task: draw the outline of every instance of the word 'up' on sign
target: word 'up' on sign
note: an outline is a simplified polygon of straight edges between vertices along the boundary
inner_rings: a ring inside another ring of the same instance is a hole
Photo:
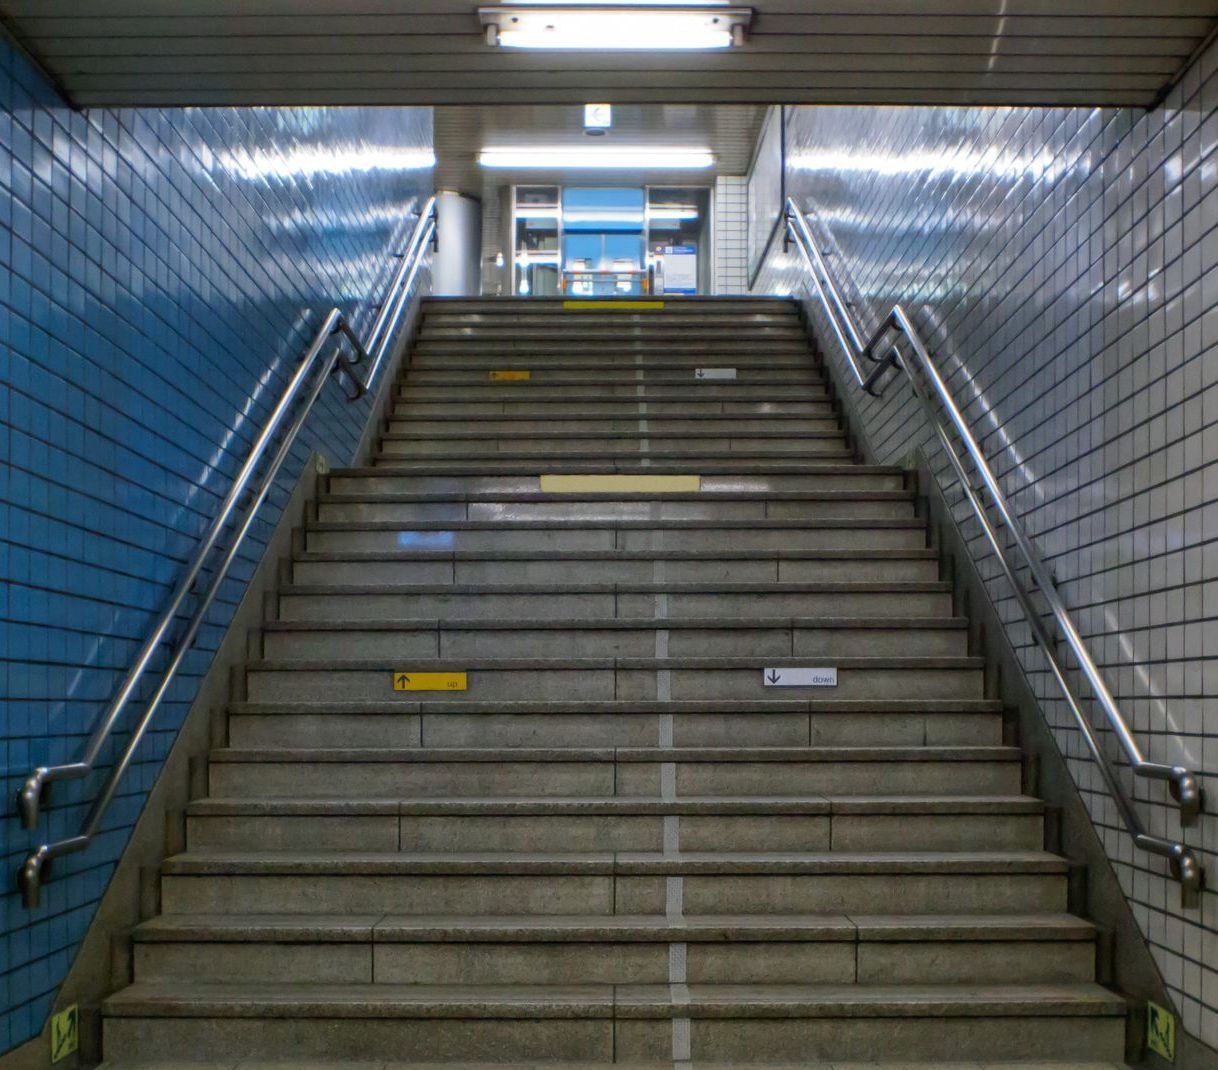
[[[429,672],[395,671],[392,675],[393,687],[394,691],[466,691],[468,685],[466,672]]]
[[[811,667],[801,667],[797,668],[763,668],[764,685],[768,687],[838,687],[838,673],[836,667],[815,668]]]
[[[733,367],[722,367],[720,368],[697,368],[695,371],[695,377],[700,380],[735,380],[737,377],[737,369]]]

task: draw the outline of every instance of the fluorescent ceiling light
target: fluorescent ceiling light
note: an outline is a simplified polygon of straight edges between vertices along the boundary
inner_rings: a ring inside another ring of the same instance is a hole
[[[653,206],[648,209],[651,220],[667,220],[676,221],[698,219],[700,214],[697,208],[692,206],[687,207],[679,206],[657,207]]]
[[[479,8],[479,14],[488,44],[499,47],[544,50],[634,51],[643,50],[710,50],[742,45],[753,14],[751,9],[700,4],[678,7],[663,5],[622,4],[606,5],[544,5],[536,7],[508,6]]]
[[[668,170],[704,170],[714,166],[715,158],[709,150],[642,146],[598,146],[592,147],[566,147],[486,148],[479,154],[478,161],[481,166],[489,168],[547,169]]]

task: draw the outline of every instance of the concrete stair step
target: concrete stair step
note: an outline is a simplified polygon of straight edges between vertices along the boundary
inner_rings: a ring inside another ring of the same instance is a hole
[[[790,441],[776,440],[720,439],[695,442],[662,439],[653,443],[646,437],[537,441],[508,439],[427,441],[383,435],[373,458],[373,466],[450,461],[460,462],[476,457],[481,471],[518,470],[520,465],[588,464],[603,472],[607,464],[649,467],[655,463],[693,465],[700,471],[710,466],[712,471],[742,471],[744,463],[783,464],[831,462],[848,463],[855,454],[840,433],[828,436]]]
[[[549,418],[517,413],[480,417],[472,426],[479,434],[487,436],[527,436],[538,432],[549,435],[573,432],[600,435],[638,432],[642,423],[650,436],[658,439],[677,435],[691,439],[724,434],[771,438],[790,438],[814,432],[841,434],[841,420],[826,407],[824,414],[789,417],[769,417],[746,414],[725,415],[714,414],[656,418],[649,413],[624,416],[605,416],[598,413]],[[433,437],[452,435],[463,437],[471,428],[469,414],[429,416],[415,413],[392,418],[386,424],[387,432]]]
[[[362,656],[369,657],[407,656],[445,659],[467,657],[545,657],[559,651],[570,657],[618,656],[627,657],[653,656],[661,643],[672,657],[769,655],[776,656],[967,656],[967,622],[961,618],[943,620],[916,618],[885,619],[865,618],[834,619],[826,622],[777,618],[723,619],[711,622],[638,618],[573,619],[540,621],[440,619],[426,620],[267,622],[262,626],[260,655],[271,659]]]
[[[290,566],[293,583],[435,584],[469,584],[574,583],[591,574],[608,583],[669,581],[677,583],[746,582],[932,582],[938,580],[940,565],[935,552],[922,550],[847,551],[744,549],[689,550],[451,550],[415,549],[356,551],[297,551]]]
[[[487,472],[483,466],[465,461],[399,462],[373,467],[335,469],[326,477],[328,494],[429,494],[492,495],[501,500],[514,495],[516,500],[556,502],[595,499],[607,501],[740,500],[741,495],[767,501],[785,494],[798,494],[801,500],[842,501],[858,507],[867,502],[900,502],[911,506],[915,499],[904,470],[827,462],[814,464],[789,460],[764,464],[706,460],[695,464],[666,459],[662,467],[643,465],[642,459],[621,459],[599,463],[555,463],[553,458],[533,458],[518,464],[517,471]],[[571,491],[542,491],[541,474],[641,478],[582,483]],[[649,481],[674,475],[699,476],[697,489],[670,490]]]
[[[211,794],[250,798],[309,798],[453,796],[476,798],[511,796],[656,796],[670,779],[676,796],[763,795],[941,795],[1014,794],[1021,790],[1020,754],[1016,748],[971,746],[698,748],[694,747],[586,748],[522,747],[280,748],[213,750],[208,770]]]
[[[706,354],[699,355],[683,364],[662,363],[653,359],[635,362],[619,361],[590,361],[580,365],[564,362],[541,363],[528,354],[511,355],[506,368],[503,359],[474,364],[457,354],[450,354],[454,359],[446,360],[444,355],[429,356],[424,363],[412,365],[405,385],[409,387],[455,381],[482,386],[489,383],[506,392],[527,393],[538,385],[610,381],[618,383],[677,384],[720,382],[733,383],[784,383],[793,386],[808,384],[824,385],[824,378],[808,361],[761,359],[747,365],[721,365],[735,368],[735,377],[728,379],[718,379],[698,373],[702,368],[722,366],[706,363]],[[512,370],[529,371],[528,379],[494,379],[494,372]]]
[[[514,525],[523,523],[608,524],[623,532],[654,523],[737,523],[762,529],[767,523],[800,522],[809,528],[842,527],[859,529],[917,531],[917,545],[925,547],[928,535],[925,523],[915,519],[915,497],[909,490],[796,492],[714,491],[686,494],[543,494],[537,491],[493,492],[360,490],[357,482],[318,497],[317,514],[320,520],[355,523],[416,524],[422,521],[479,521]]]
[[[642,382],[591,375],[565,383],[475,383],[456,377],[429,380],[424,383],[407,382],[398,389],[398,396],[406,401],[433,398],[467,401],[503,401],[513,387],[528,386],[514,392],[530,400],[550,398],[581,405],[587,400],[621,398],[634,400],[636,405],[656,401],[695,401],[703,399],[769,401],[775,400],[814,401],[830,398],[827,388],[816,382],[793,382],[791,378],[778,376],[756,377],[747,382],[696,380],[691,377],[652,377]]]
[[[915,503],[889,491],[889,496],[868,498],[860,503],[843,498],[805,503],[846,512],[853,506],[862,516],[791,517],[735,516],[669,517],[646,515],[678,511],[667,502],[668,509],[625,502],[542,502],[423,500],[406,495],[324,496],[305,532],[307,550],[400,550],[411,547],[445,550],[516,550],[545,547],[562,550],[649,550],[703,551],[718,547],[831,552],[898,561],[938,561],[939,553],[926,546],[926,525],[913,517]],[[750,500],[735,502],[684,502],[709,514],[716,507],[739,506],[732,512],[762,511]],[[412,507],[421,512],[439,512],[445,506],[450,516],[409,518],[403,514]],[[534,517],[533,511],[565,505],[566,515]],[[893,517],[871,517],[882,505]],[[581,516],[580,504],[593,516]],[[615,515],[604,507],[617,506]]]
[[[468,673],[468,689],[433,693],[454,704],[471,699],[655,700],[662,697],[682,699],[761,699],[775,690],[765,674],[808,667],[811,659],[817,668],[837,669],[836,697],[852,699],[883,698],[983,698],[985,659],[964,657],[806,657],[709,657],[514,659],[471,658],[458,660],[386,659],[253,660],[248,663],[245,675],[249,698],[254,701],[392,698],[395,674],[409,671],[419,673]],[[816,687],[782,687],[797,696],[817,691]]]
[[[904,914],[941,914],[945,902],[958,914],[1064,913],[1068,863],[1044,851],[837,852],[439,852],[314,850],[273,852],[199,851],[172,856],[162,865],[162,913],[258,913],[274,902],[277,914],[432,913],[439,902],[452,914],[494,914],[510,903],[515,914],[672,914],[673,894],[683,914],[883,913],[899,902]],[[669,882],[681,878],[675,893]]]
[[[1002,704],[981,699],[931,703],[905,699],[865,703],[821,699],[754,702],[578,703],[464,703],[458,710],[448,703],[353,702],[235,703],[229,706],[228,741],[235,748],[272,748],[290,739],[298,747],[411,747],[423,745],[446,747],[644,747],[656,745],[669,730],[674,745],[699,747],[760,746],[997,746],[1003,742]]]
[[[638,351],[595,350],[556,353],[512,352],[513,360],[534,372],[556,370],[584,372],[591,370],[665,371],[687,375],[700,368],[734,368],[738,374],[766,369],[810,371],[818,375],[821,382],[827,382],[823,371],[805,348],[798,352],[766,351],[732,354],[737,363],[706,362],[706,349],[674,351],[666,348]],[[497,349],[470,348],[468,352],[436,352],[425,344],[411,351],[406,378],[412,378],[420,372],[450,369],[463,372],[479,372],[485,380],[490,371],[504,370],[502,353]]]
[[[686,979],[692,984],[1019,984],[1088,982],[1094,978],[1094,927],[1068,915],[872,917],[839,915],[668,917],[663,915],[617,916],[297,916],[269,915],[169,915],[144,923],[133,932],[136,983],[343,984],[663,984],[670,978],[670,943],[686,943]]]
[[[1043,1061],[1030,1062],[1005,1060],[998,1062],[971,1060],[967,1062],[938,1059],[932,1062],[902,1060],[895,1062],[840,1062],[759,1063],[751,1061],[728,1063],[699,1060],[696,1065],[690,1064],[691,1070],[939,1070],[945,1066],[955,1070],[1132,1070],[1125,1063],[1055,1060],[1048,1068]],[[628,1062],[546,1061],[547,1070],[672,1070],[673,1062],[669,1060],[657,1062]],[[411,1070],[536,1070],[538,1063],[432,1062],[411,1061]],[[177,1061],[167,1059],[156,1061],[160,1067],[180,1067],[184,1070],[234,1070],[232,1059],[219,1062],[203,1060]],[[309,1065],[317,1070],[353,1070],[350,1060],[330,1060],[313,1058]],[[147,1070],[147,1063],[107,1061],[101,1065],[106,1070]],[[265,1070],[265,1060],[238,1060],[236,1070]],[[373,1060],[363,1070],[381,1070],[380,1060]],[[405,1064],[392,1062],[384,1066],[395,1069]]]
[[[469,401],[463,393],[456,397],[406,398],[396,395],[391,410],[394,417],[409,418],[416,416],[470,418],[474,416],[532,417],[612,417],[637,419],[643,416],[649,419],[735,416],[787,418],[834,415],[836,411],[832,400],[827,394],[812,400],[791,397],[745,400],[699,397],[691,399],[658,400],[653,396],[646,399],[646,409],[641,408],[639,399],[589,396],[577,402],[572,399],[535,398],[526,393]]]
[[[662,597],[667,618],[714,618],[737,615],[802,616],[835,615],[917,617],[953,615],[953,591],[946,582],[822,583],[732,583],[696,584],[667,581],[662,583],[480,584],[287,584],[277,594],[278,617],[285,620],[380,619],[420,616],[435,617],[547,619],[582,617],[627,617],[656,616],[657,596]]]
[[[210,1036],[215,1055],[269,1058],[291,1049],[296,1058],[330,1057],[371,1058],[390,1050],[403,1062],[442,1058],[459,1049],[467,1058],[507,1061],[543,1051],[555,1058],[620,1061],[672,1059],[674,1018],[688,1020],[691,1057],[748,1060],[764,1049],[769,1059],[827,1059],[844,1046],[881,1058],[978,1058],[1014,1048],[1037,1058],[1121,1060],[1123,1049],[1125,1004],[1118,996],[1095,984],[994,986],[688,985],[675,995],[669,985],[512,986],[330,985],[273,986],[184,984],[130,986],[104,1003],[105,1043],[116,1058],[179,1056]]]
[[[187,842],[191,851],[317,850],[426,851],[582,851],[597,850],[780,851],[1003,850],[1036,850],[1044,847],[1043,806],[1023,796],[865,797],[711,797],[664,799],[606,797],[407,800],[325,800],[225,799],[192,803],[187,813]]]

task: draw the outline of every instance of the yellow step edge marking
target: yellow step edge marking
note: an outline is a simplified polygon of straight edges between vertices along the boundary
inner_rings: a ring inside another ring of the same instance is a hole
[[[467,691],[467,672],[416,672],[409,670],[396,670],[392,674],[393,691]]]
[[[531,370],[499,370],[489,372],[489,377],[491,381],[512,381],[529,380],[531,377]]]
[[[645,311],[661,310],[665,308],[665,301],[644,301],[636,300],[622,301],[604,300],[600,301],[590,300],[565,300],[562,307],[566,310],[620,310]]]
[[[540,478],[540,491],[548,493],[677,493],[700,492],[702,478],[698,475],[650,475],[628,474],[582,475],[542,474]]]

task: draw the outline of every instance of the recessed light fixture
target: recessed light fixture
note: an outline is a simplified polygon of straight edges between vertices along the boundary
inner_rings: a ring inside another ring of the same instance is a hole
[[[488,45],[509,48],[553,50],[635,51],[640,50],[712,50],[742,46],[753,15],[751,8],[696,4],[677,7],[660,4],[567,5],[545,4],[534,7],[514,6],[482,7],[478,11]]]
[[[715,157],[709,150],[674,147],[599,145],[595,147],[564,147],[484,148],[478,156],[478,163],[485,168],[550,169],[590,169],[635,171],[644,170],[704,170],[714,166]]]

